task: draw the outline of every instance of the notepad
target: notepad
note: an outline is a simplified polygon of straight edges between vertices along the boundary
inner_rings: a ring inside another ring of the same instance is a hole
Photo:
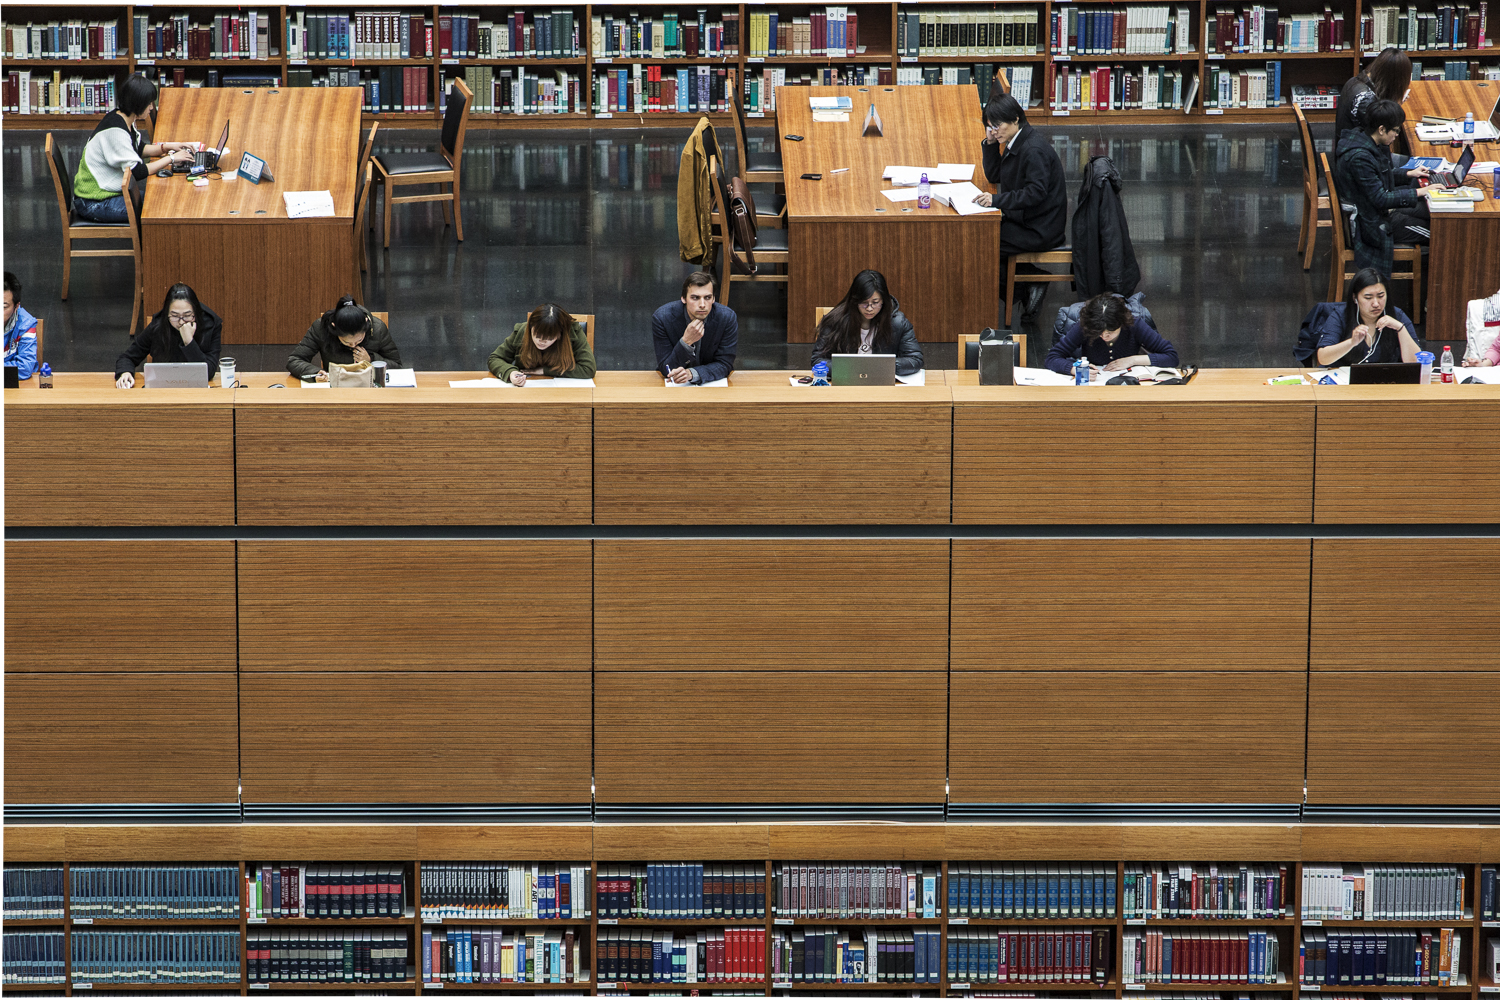
[[[410,368],[402,369],[388,369],[385,378],[385,387],[416,387],[415,370]]]
[[[288,217],[293,219],[323,217],[332,217],[336,214],[331,191],[319,191],[283,192]]]
[[[728,377],[699,384],[698,387],[729,387]],[[673,387],[692,386],[692,383],[676,383],[669,379],[664,379],[664,386],[669,388]]]

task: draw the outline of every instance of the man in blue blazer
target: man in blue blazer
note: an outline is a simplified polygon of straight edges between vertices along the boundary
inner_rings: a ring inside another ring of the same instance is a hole
[[[652,331],[658,370],[676,384],[704,384],[724,379],[732,372],[737,350],[738,323],[736,313],[715,301],[713,275],[696,270],[685,280],[680,301],[663,305],[653,314]]]

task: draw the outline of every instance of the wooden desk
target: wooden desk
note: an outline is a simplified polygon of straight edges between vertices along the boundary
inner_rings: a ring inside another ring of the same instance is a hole
[[[982,111],[972,87],[778,87],[778,132],[805,135],[805,142],[780,142],[787,196],[791,283],[788,293],[788,342],[813,342],[815,333],[814,310],[840,302],[857,272],[868,267],[881,271],[921,341],[954,343],[959,333],[975,333],[997,325],[999,305],[999,212],[964,217],[937,203],[924,212],[913,203],[893,204],[878,192],[891,186],[881,176],[889,165],[934,166],[941,162],[975,164],[973,183],[987,189],[981,165]],[[814,123],[808,96],[850,96],[854,106],[847,123]],[[873,100],[884,125],[884,137],[862,138],[863,118]],[[801,180],[804,172],[822,172],[822,181]]]
[[[1486,199],[1476,204],[1474,213],[1432,213],[1426,324],[1427,339],[1463,340],[1467,301],[1493,294],[1500,285],[1500,202],[1493,199],[1494,176],[1477,176],[1473,179],[1485,190]],[[1500,85],[1495,81],[1412,81],[1411,96],[1405,104],[1407,147],[1417,156],[1436,156],[1454,159],[1456,151],[1448,146],[1418,142],[1415,127],[1425,114],[1462,119],[1466,111],[1474,111],[1476,121],[1486,120],[1495,104]],[[1500,142],[1475,146],[1476,160],[1500,159]]]
[[[216,142],[226,119],[230,120],[229,150],[223,175],[232,177],[244,150],[264,159],[276,179],[256,185],[242,179],[226,181],[211,177],[207,188],[197,188],[183,175],[148,180],[142,212],[144,291],[147,313],[155,312],[171,284],[185,280],[224,320],[224,344],[296,342],[315,318],[348,292],[354,264],[354,185],[358,151],[361,92],[354,88],[201,89],[169,88],[162,91],[156,134],[166,140]],[[324,190],[333,194],[335,217],[293,220],[287,217],[283,192]]]

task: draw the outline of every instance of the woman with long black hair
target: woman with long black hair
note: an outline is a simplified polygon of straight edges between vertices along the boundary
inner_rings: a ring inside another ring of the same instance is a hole
[[[134,371],[150,356],[154,363],[205,363],[210,382],[217,372],[221,353],[222,321],[218,315],[202,304],[190,286],[179,281],[168,289],[161,309],[144,329],[133,337],[130,346],[118,357],[115,368],[116,386],[130,389],[135,385]]]
[[[1400,309],[1388,304],[1385,277],[1372,267],[1357,272],[1351,282],[1347,299],[1339,303],[1320,303],[1305,317],[1300,343],[1310,348],[1311,357],[1299,358],[1305,365],[1312,362],[1327,367],[1369,363],[1413,363],[1420,348],[1411,319]]]
[[[878,271],[867,269],[857,274],[842,302],[827,313],[819,325],[811,359],[812,364],[827,360],[834,354],[896,354],[896,375],[909,376],[923,369],[923,357],[912,325],[899,308],[899,304],[890,293],[883,275]]]

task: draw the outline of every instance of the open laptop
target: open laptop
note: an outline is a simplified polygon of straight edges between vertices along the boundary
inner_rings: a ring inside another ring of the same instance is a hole
[[[206,365],[200,361],[193,363],[147,363],[144,367],[146,388],[207,388],[209,384]]]
[[[1432,174],[1432,184],[1447,189],[1454,189],[1463,186],[1469,170],[1475,161],[1475,155],[1472,145],[1466,145],[1457,162],[1450,168],[1440,168]]]
[[[216,146],[196,151],[193,163],[177,163],[173,165],[173,173],[187,173],[197,170],[210,170],[217,169],[221,152],[226,148],[230,125],[230,120],[226,119],[225,125]]]
[[[1421,363],[1373,363],[1350,365],[1349,384],[1353,385],[1368,384],[1419,384],[1421,368]]]
[[[830,384],[836,386],[856,385],[861,386],[891,386],[895,384],[896,358],[895,354],[833,354],[830,359]]]

